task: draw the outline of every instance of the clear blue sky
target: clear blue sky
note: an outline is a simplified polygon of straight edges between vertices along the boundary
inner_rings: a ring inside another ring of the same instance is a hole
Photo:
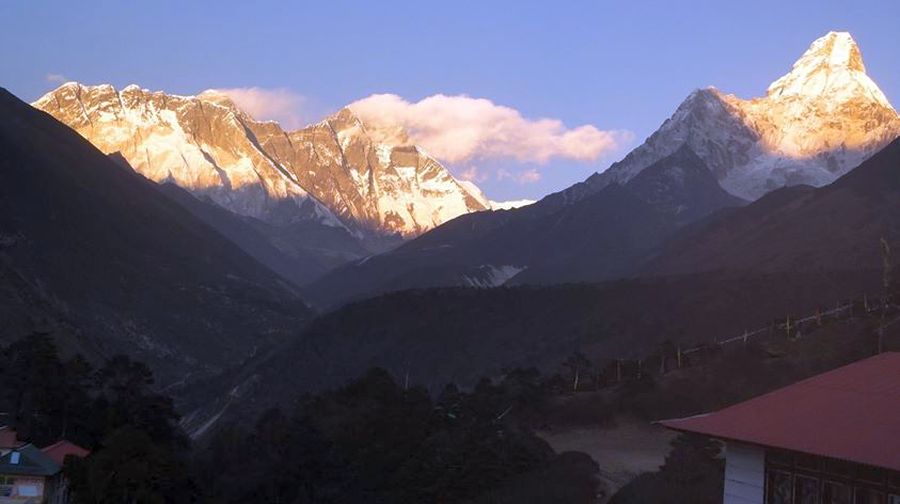
[[[895,105],[900,98],[900,3],[896,0],[864,1],[639,1],[631,2],[423,1],[211,2],[169,1],[141,2],[5,0],[0,5],[0,85],[29,102],[57,85],[46,78],[53,73],[86,83],[138,84],[148,88],[189,95],[210,87],[242,87],[287,88],[308,98],[304,114],[320,115],[373,93],[393,93],[414,101],[437,93],[470,95],[515,108],[528,118],[555,117],[571,127],[589,123],[601,129],[625,129],[634,133],[634,140],[619,151],[592,162],[553,160],[540,167],[541,180],[528,184],[492,179],[480,184],[492,198],[537,197],[562,188],[606,166],[652,132],[693,88],[711,85],[746,98],[762,94],[770,82],[787,71],[812,40],[830,30],[849,30],[860,44],[869,73]],[[529,167],[508,158],[485,162],[521,170]]]

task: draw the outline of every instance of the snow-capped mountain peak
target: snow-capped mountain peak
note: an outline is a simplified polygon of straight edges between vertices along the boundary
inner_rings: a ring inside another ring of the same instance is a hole
[[[813,42],[807,51],[794,64],[791,71],[771,84],[767,91],[767,98],[776,100],[797,97],[814,100],[824,97],[829,98],[826,103],[838,103],[855,98],[864,97],[887,108],[893,107],[875,83],[868,77],[859,47],[849,33],[832,31]]]
[[[694,91],[646,141],[604,172],[591,176],[584,185],[574,187],[566,193],[566,199],[572,200],[613,183],[625,183],[645,169],[685,145],[689,146],[705,163],[724,189],[738,197],[753,200],[772,190],[789,185],[805,184],[819,186],[830,183],[856,166],[900,135],[900,117],[876,84],[866,74],[861,52],[853,38],[847,32],[830,32],[815,41],[786,74],[770,84],[765,96],[747,100],[710,88]]]
[[[537,202],[537,200],[529,199],[521,199],[519,200],[493,201],[492,199],[490,202],[490,206],[492,210],[508,210],[520,208],[526,206],[533,204]]]
[[[486,197],[459,182],[436,160],[409,142],[402,132],[393,132],[389,140],[383,132],[373,133],[348,107],[318,123],[296,131],[284,131],[277,122],[256,120],[241,110],[226,93],[210,89],[195,96],[181,96],[146,90],[134,84],[118,91],[110,85],[87,86],[68,82],[32,104],[66,123],[106,153],[118,152],[140,173],[156,182],[171,181],[234,212],[279,223],[300,219],[314,219],[326,224],[348,227],[352,231],[411,236],[418,234],[466,212],[488,209]]]

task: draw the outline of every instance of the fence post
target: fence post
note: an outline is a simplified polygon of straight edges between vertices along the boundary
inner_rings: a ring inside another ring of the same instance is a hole
[[[642,375],[642,359],[638,359],[637,364],[637,379],[641,379]]]
[[[682,369],[682,353],[680,343],[677,347],[677,365],[678,369]]]
[[[864,313],[866,313],[866,315],[869,311],[869,306],[867,296],[868,295],[864,293],[863,301],[864,303]]]
[[[786,336],[788,338],[790,338],[791,324],[791,319],[789,313],[786,318],[785,326]]]
[[[743,342],[744,346],[746,346],[748,341],[748,335],[749,337],[748,331],[745,327],[745,330],[743,336]]]

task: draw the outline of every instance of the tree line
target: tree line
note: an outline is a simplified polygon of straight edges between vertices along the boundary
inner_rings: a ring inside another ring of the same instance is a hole
[[[7,413],[0,422],[14,426],[24,439],[40,447],[64,438],[93,450],[86,459],[68,459],[64,467],[74,503],[280,502],[285,503],[426,502],[445,503],[544,502],[533,499],[551,494],[561,498],[558,502],[590,502],[596,494],[596,464],[584,454],[557,454],[509,411],[538,405],[547,398],[537,371],[514,370],[499,381],[483,380],[469,392],[450,385],[436,398],[423,388],[398,384],[387,372],[376,368],[341,388],[300,398],[289,410],[275,409],[262,413],[253,425],[226,423],[203,442],[193,445],[178,426],[179,417],[170,398],[153,390],[153,375],[145,365],[120,355],[95,368],[80,356],[62,359],[49,336],[35,333],[0,350],[0,411]]]

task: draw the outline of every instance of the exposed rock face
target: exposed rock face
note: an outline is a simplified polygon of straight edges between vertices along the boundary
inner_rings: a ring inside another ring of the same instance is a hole
[[[76,130],[105,153],[120,152],[136,171],[157,182],[171,181],[236,213],[280,224],[310,219],[332,226],[344,226],[358,235],[362,233],[416,235],[464,213],[486,209],[490,206],[480,193],[455,180],[441,164],[414,145],[384,145],[373,140],[363,123],[347,108],[321,122],[297,131],[284,131],[277,123],[256,121],[238,109],[225,95],[209,91],[196,96],[179,96],[145,90],[133,85],[119,91],[109,85],[89,86],[68,82],[32,104]]]
[[[832,182],[856,166],[900,135],[900,117],[877,86],[866,74],[859,47],[848,33],[831,32],[814,42],[788,73],[771,84],[765,97],[746,100],[709,88],[693,92],[648,140],[605,172],[591,176],[585,185],[574,188],[566,196],[576,199],[614,182],[625,183],[650,165],[686,144],[701,157],[725,189],[736,196],[752,200],[780,187],[802,184],[821,186]]]
[[[658,211],[671,217],[677,225],[683,225],[696,221],[722,208],[742,206],[746,202],[726,192],[720,185],[701,159],[685,144],[674,153],[644,170],[625,185],[642,200],[652,206]]]
[[[361,223],[364,227],[385,232],[398,232],[404,235],[416,235],[464,213],[487,209],[489,204],[481,195],[458,181],[436,160],[419,147],[411,145],[394,146],[375,142],[364,125],[350,110],[345,108],[335,115],[315,125],[285,135],[279,134],[274,123],[257,124],[254,132],[264,149],[294,174],[301,186],[306,187],[338,215]]]

